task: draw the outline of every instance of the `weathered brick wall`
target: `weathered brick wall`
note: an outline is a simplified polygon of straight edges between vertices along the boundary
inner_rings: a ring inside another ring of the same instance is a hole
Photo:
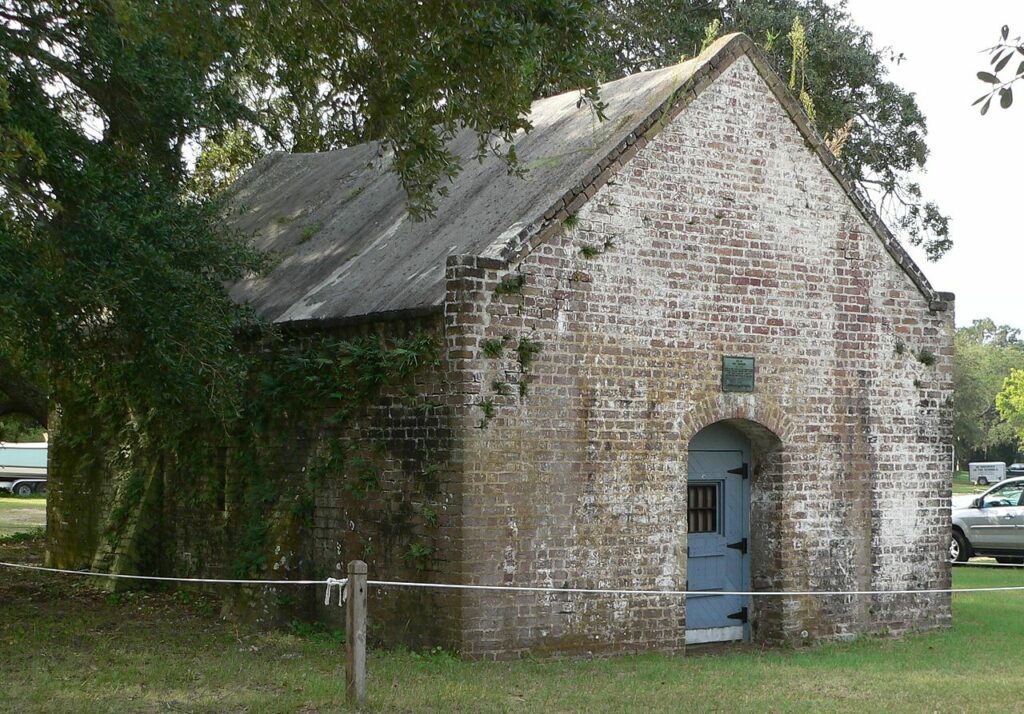
[[[312,546],[317,572],[344,578],[345,562],[357,558],[367,561],[370,579],[436,582],[452,582],[459,562],[460,480],[448,458],[453,446],[447,360],[441,315],[411,323],[378,323],[364,329],[383,330],[400,335],[422,330],[435,337],[440,354],[439,364],[419,371],[414,382],[387,388],[345,435],[350,442],[362,444],[366,463],[380,479],[378,490],[362,498],[354,498],[350,487],[355,471],[329,481],[317,492]],[[373,642],[419,647],[440,645],[453,649],[459,649],[459,594],[453,591],[372,587],[369,592],[369,636]],[[336,605],[324,606],[322,600],[317,605],[317,615],[342,627],[344,623],[344,610]]]
[[[565,225],[512,262],[467,258],[450,261],[447,324],[466,440],[452,456],[464,472],[462,576],[474,582],[585,587],[684,588],[686,581],[685,489],[688,440],[702,427],[719,419],[740,419],[754,437],[757,464],[752,497],[753,584],[760,589],[859,589],[946,586],[948,526],[952,311],[934,310],[822,163],[746,57],[742,55],[613,175]],[[686,614],[680,601],[669,598],[468,594],[463,596],[463,651],[471,656],[533,651],[681,650]],[[752,625],[755,639],[828,638],[947,625],[949,597],[815,598],[755,602]],[[722,394],[720,387],[721,355],[749,355],[757,358],[757,384],[753,394]],[[515,349],[525,337],[543,349],[524,370]],[[523,275],[522,293],[507,290]]]

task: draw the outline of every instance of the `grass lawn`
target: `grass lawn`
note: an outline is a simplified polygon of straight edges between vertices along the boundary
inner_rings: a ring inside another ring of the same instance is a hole
[[[572,660],[464,663],[445,653],[371,652],[368,663],[368,705],[372,711],[547,712],[770,711],[774,712],[893,711],[920,712],[1005,711],[1019,708],[1020,674],[1024,659],[1024,592],[955,595],[955,625],[953,630],[899,640],[873,639],[795,650],[741,650],[689,657],[631,656],[585,661]],[[8,571],[0,577],[0,599],[7,611],[0,624],[4,687],[0,688],[0,712],[330,712],[344,709],[343,646],[330,634],[265,633],[217,619],[213,602],[191,595],[160,593],[105,594],[83,579]],[[1024,570],[957,569],[957,587],[1024,583]],[[40,541],[0,544],[0,560],[39,561]]]
[[[44,527],[46,522],[46,498],[23,498],[11,496],[0,498],[0,537],[33,530]]]

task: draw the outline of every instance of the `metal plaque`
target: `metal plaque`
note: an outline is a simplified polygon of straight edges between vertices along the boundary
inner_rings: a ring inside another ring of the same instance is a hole
[[[744,357],[722,356],[722,390],[728,392],[752,392],[755,384],[755,359],[751,357]]]

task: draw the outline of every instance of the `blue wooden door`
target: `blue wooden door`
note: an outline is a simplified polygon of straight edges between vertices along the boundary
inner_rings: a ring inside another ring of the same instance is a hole
[[[748,597],[710,595],[717,591],[749,591],[749,446],[741,435],[725,425],[713,425],[696,436],[690,447],[714,446],[727,448],[690,448],[687,493],[688,562],[687,566],[688,590],[707,592],[708,596],[690,595],[686,603],[686,640],[691,643],[745,639],[748,635],[747,620]]]

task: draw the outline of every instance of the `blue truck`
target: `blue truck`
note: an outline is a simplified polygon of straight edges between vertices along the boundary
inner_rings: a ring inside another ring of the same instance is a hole
[[[47,443],[8,443],[0,442],[0,489],[9,491],[20,496],[45,493],[47,477]]]

